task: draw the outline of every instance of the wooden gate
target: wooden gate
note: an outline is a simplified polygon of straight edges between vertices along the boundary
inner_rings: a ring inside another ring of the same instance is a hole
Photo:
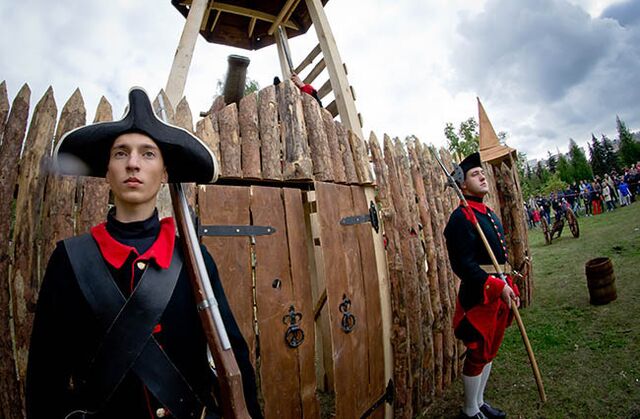
[[[323,312],[328,313],[332,375],[334,380],[336,418],[358,418],[384,391],[384,360],[378,277],[370,223],[344,226],[339,223],[343,217],[368,213],[368,207],[363,188],[316,182],[315,196],[319,226],[319,238],[312,241],[309,212],[305,210],[305,193],[297,189],[256,186],[201,186],[199,190],[200,221],[202,225],[270,226],[276,233],[259,236],[203,236],[203,243],[215,258],[224,287],[238,323],[250,347],[252,361],[258,374],[265,418],[319,418],[320,414],[316,381],[314,304],[312,288],[318,290],[316,264],[324,274],[320,282],[326,285],[326,301]],[[298,324],[305,334],[303,343],[298,348],[291,348],[284,339],[289,325],[289,314],[292,309],[303,314]],[[347,333],[341,325],[345,315],[356,320],[353,330]],[[321,261],[314,260],[313,243],[320,246],[323,256]],[[350,305],[344,304],[345,298],[350,300]]]
[[[380,291],[371,223],[343,225],[339,222],[346,217],[368,214],[369,207],[363,187],[316,182],[315,191],[323,269],[326,288],[326,308],[328,312],[332,354],[336,412],[337,418],[359,418],[385,391],[384,375],[383,330]],[[342,323],[346,315],[345,311],[354,316],[356,323],[350,332],[345,331]],[[383,417],[384,409],[378,409],[372,417]],[[350,302],[347,307],[346,300]]]

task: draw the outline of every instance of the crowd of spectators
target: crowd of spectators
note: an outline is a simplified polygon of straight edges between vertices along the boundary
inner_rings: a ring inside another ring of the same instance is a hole
[[[571,208],[575,215],[588,217],[615,210],[619,207],[627,206],[636,201],[640,194],[640,161],[636,165],[623,169],[621,175],[614,171],[601,177],[597,176],[592,180],[582,180],[578,182],[574,182],[564,190],[553,192],[546,196],[539,195],[525,203],[525,210],[529,227],[532,228],[538,226],[543,216],[550,225],[552,210],[555,217],[562,216],[566,208]]]

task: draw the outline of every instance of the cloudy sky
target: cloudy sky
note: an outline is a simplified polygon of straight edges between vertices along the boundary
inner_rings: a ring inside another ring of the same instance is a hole
[[[470,117],[477,117],[476,96],[481,99],[496,130],[508,132],[508,144],[532,158],[544,158],[549,150],[567,151],[569,137],[584,146],[592,134],[616,137],[615,118],[618,114],[633,131],[640,130],[640,0],[331,0],[325,7],[342,57],[349,70],[349,80],[356,92],[358,109],[364,117],[364,132],[403,137],[414,133],[424,142],[445,146],[443,131],[447,121],[456,125]],[[102,94],[112,102],[116,118],[122,113],[128,88],[139,84],[154,94],[165,85],[185,19],[165,0],[83,0],[24,0],[19,3],[0,2],[0,80],[6,80],[11,100],[25,81],[31,86],[33,103],[52,85],[60,108],[78,86],[83,94],[90,120]],[[250,57],[249,76],[265,87],[280,70],[275,47],[246,51],[208,43],[199,38],[185,92],[194,114],[209,108],[218,79],[224,79],[228,54],[241,54]],[[294,62],[298,62],[318,43],[313,27],[307,34],[290,40]],[[319,88],[328,76],[324,73],[314,84]]]

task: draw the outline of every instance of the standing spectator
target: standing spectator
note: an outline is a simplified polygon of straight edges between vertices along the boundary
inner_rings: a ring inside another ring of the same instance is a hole
[[[593,215],[597,215],[602,212],[601,197],[601,189],[597,180],[591,183],[591,189],[590,196],[592,207],[592,211]]]
[[[606,204],[607,209],[606,207],[607,212],[612,211],[615,207],[613,201],[612,192],[610,187],[608,183],[605,182],[603,187],[602,190],[602,195],[604,200]]]
[[[540,222],[541,219],[540,212],[537,206],[536,206],[533,211],[533,220],[534,226],[536,226],[537,227]]]
[[[582,187],[583,185],[582,193],[582,197],[585,208],[585,213],[587,217],[589,217],[593,215],[592,209],[591,192],[591,185],[587,182],[582,181]]]
[[[626,206],[630,205],[631,201],[630,196],[631,194],[629,188],[627,184],[623,179],[619,184],[618,188],[620,196],[622,201],[621,205]]]

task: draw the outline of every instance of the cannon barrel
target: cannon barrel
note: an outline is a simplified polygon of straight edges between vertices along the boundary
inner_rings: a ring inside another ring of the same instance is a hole
[[[250,59],[246,57],[238,55],[228,55],[228,67],[223,89],[223,95],[226,104],[236,103],[243,97],[244,93],[247,69],[250,62]]]

